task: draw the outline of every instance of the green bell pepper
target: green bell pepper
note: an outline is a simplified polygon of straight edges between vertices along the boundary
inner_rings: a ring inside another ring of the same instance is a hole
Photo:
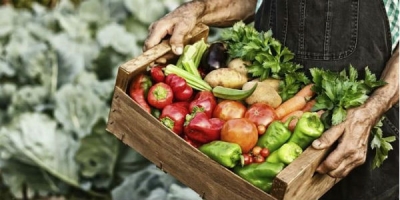
[[[323,123],[317,113],[313,112],[305,112],[300,118],[297,123],[293,133],[289,141],[298,144],[303,150],[309,146],[313,140],[314,140],[320,137],[324,131],[324,127]]]
[[[277,150],[271,153],[266,160],[267,162],[274,163],[282,163],[288,165],[296,159],[303,151],[301,147],[296,144],[292,142],[288,142],[283,145]]]
[[[288,127],[290,123],[293,118],[291,117],[284,123],[281,122],[277,120],[272,122],[268,127],[265,133],[261,136],[257,142],[257,145],[261,147],[265,147],[269,149],[270,153],[276,150],[282,146],[282,145],[288,141],[292,134]]]
[[[237,166],[233,169],[234,173],[235,173],[253,185],[259,188],[264,191],[269,192],[272,186],[272,182],[276,175],[284,169],[285,165],[282,163],[272,163],[265,162],[261,163],[255,163],[251,164],[241,167],[242,166]]]
[[[244,161],[241,148],[238,144],[234,143],[225,142],[225,141],[216,140],[211,142],[210,142],[203,145],[199,147],[199,150],[215,161],[222,165],[226,167],[231,168],[235,167],[238,163],[242,163],[240,164],[243,165]]]

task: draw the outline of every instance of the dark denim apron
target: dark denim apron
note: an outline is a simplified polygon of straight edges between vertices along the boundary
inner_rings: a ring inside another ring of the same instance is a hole
[[[336,71],[341,71],[350,65],[362,71],[367,65],[379,78],[391,54],[391,38],[388,20],[382,0],[264,0],[256,14],[255,27],[259,30],[267,30],[272,29],[275,38],[279,40],[295,54],[295,62],[302,64],[305,68],[320,67]],[[366,163],[355,169],[345,178],[337,184],[320,199],[348,200],[371,200],[398,199],[399,183],[398,137],[399,133],[399,110],[398,103],[385,114],[386,118],[383,129],[385,136],[395,135],[397,140],[393,145],[394,150],[390,151],[389,157],[380,168],[372,170],[371,166],[374,153],[369,147]],[[364,72],[360,72],[359,76],[363,77]]]

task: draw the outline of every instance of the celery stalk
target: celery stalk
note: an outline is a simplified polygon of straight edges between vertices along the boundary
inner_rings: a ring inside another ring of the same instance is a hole
[[[189,86],[190,86],[194,89],[201,91],[211,91],[212,89],[212,87],[200,77],[198,77],[183,69],[171,64],[170,64],[165,67],[164,71],[166,75],[173,74],[175,74],[185,79]]]
[[[200,63],[202,57],[205,51],[207,50],[208,46],[205,42],[204,39],[202,39],[191,45],[186,45],[183,53],[180,57],[178,61],[176,66],[179,68],[183,69],[195,76],[201,78],[201,76],[198,70],[198,67]]]

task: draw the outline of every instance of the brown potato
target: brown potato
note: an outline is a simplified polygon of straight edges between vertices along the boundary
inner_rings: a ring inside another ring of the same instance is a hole
[[[245,84],[248,80],[246,76],[237,71],[233,69],[227,68],[221,68],[212,71],[205,76],[204,81],[205,81],[210,84],[211,87],[222,86],[224,87],[237,89],[242,88],[243,84]]]
[[[281,80],[273,78],[268,78],[262,81],[259,80],[259,78],[257,78],[250,81],[260,82],[263,82],[267,84],[271,87],[278,92],[279,92],[279,87]]]
[[[240,58],[234,58],[236,59],[232,59],[228,64],[227,67],[231,69],[233,69],[245,75],[246,77],[248,73],[247,65],[248,66],[252,63],[245,61],[244,61]]]
[[[245,102],[250,105],[261,102],[269,105],[274,108],[278,107],[282,102],[282,99],[276,90],[267,83],[254,81],[250,81],[250,82],[245,83],[242,88],[244,90],[250,89],[254,84],[258,83],[256,90],[254,91],[252,95],[245,99]]]
[[[266,79],[261,82],[266,83],[270,86],[275,90],[279,92],[279,87],[281,80],[272,78],[268,78]]]

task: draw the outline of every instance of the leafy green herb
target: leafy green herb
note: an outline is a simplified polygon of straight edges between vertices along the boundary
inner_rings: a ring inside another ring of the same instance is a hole
[[[386,84],[385,81],[377,80],[375,75],[371,74],[367,66],[365,69],[365,76],[364,80],[358,79],[358,72],[351,64],[347,70],[345,69],[339,72],[335,72],[318,68],[311,68],[310,70],[314,84],[313,90],[317,93],[316,102],[312,110],[326,110],[326,115],[331,116],[327,124],[336,125],[340,123],[346,119],[347,109],[359,106],[363,104],[368,99],[368,95],[376,88]]]
[[[280,84],[279,89],[279,93],[283,101],[284,101],[295,95],[302,87],[310,82],[309,78],[303,73],[298,72],[295,70],[303,68],[299,65],[293,65],[287,71],[285,75],[281,75],[284,77]]]
[[[272,37],[272,31],[270,30],[266,32],[259,32],[251,25],[247,25],[242,22],[236,22],[233,27],[222,32],[221,35],[222,39],[228,44],[228,53],[231,58],[241,58],[246,61],[250,61],[252,63],[248,67],[249,73],[254,77],[259,77],[261,81],[270,77],[283,80],[283,82],[280,86],[280,94],[283,100],[286,100],[292,96],[304,85],[309,83],[310,81],[301,70],[303,66],[292,62],[294,55],[288,48],[283,46],[279,41]]]
[[[384,116],[375,126],[371,131],[371,136],[372,134],[373,138],[370,144],[371,149],[375,149],[375,155],[373,160],[372,167],[374,169],[380,167],[383,163],[388,157],[388,152],[393,149],[392,145],[390,143],[395,141],[396,137],[395,136],[383,137],[382,129],[381,128],[383,124],[382,122],[384,118]]]

